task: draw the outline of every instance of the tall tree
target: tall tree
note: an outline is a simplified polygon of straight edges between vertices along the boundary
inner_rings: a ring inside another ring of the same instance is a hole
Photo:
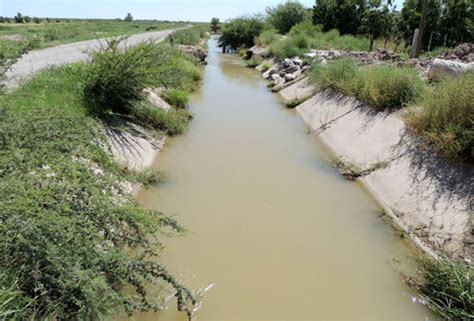
[[[307,11],[304,5],[297,1],[291,1],[289,0],[284,3],[280,4],[275,7],[268,7],[266,10],[268,18],[267,19],[270,24],[282,34],[289,32],[291,28],[295,25],[304,21],[307,17]]]
[[[212,32],[216,33],[220,28],[219,24],[220,22],[219,18],[215,17],[214,16],[211,20],[211,28]]]
[[[338,29],[341,34],[357,34],[362,24],[363,13],[366,11],[368,5],[367,0],[316,0],[316,3],[313,9],[313,23],[322,25],[324,31],[328,31],[332,29]]]

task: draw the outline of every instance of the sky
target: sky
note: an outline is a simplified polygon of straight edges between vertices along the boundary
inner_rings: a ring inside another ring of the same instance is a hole
[[[123,18],[129,12],[137,19],[179,20],[188,21],[208,21],[215,16],[223,20],[246,14],[263,12],[267,6],[273,6],[284,1],[282,0],[179,0],[75,0],[0,0],[0,16],[14,16],[18,12],[30,16],[64,18]],[[315,0],[300,0],[300,2],[309,7],[314,5]],[[403,0],[396,0],[398,4]]]

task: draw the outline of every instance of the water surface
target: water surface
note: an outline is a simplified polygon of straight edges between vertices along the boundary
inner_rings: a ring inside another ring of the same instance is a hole
[[[169,240],[161,262],[194,289],[214,284],[197,316],[200,321],[399,320],[434,320],[427,308],[411,302],[414,293],[393,269],[393,258],[406,258],[410,250],[381,217],[381,210],[361,186],[344,179],[327,164],[328,153],[306,129],[294,110],[287,110],[276,96],[267,90],[266,84],[254,70],[243,68],[241,60],[237,56],[220,54],[215,41],[211,39],[209,60],[202,88],[193,97],[192,110],[195,116],[189,133],[171,140],[154,165],[166,173],[167,182],[141,193],[139,199],[146,207],[178,214],[178,220],[191,231],[189,237]],[[176,306],[172,305],[160,314],[135,315],[133,320],[185,321],[185,316],[174,311]]]

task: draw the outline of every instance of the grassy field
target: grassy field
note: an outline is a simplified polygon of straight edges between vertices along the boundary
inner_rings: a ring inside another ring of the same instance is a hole
[[[183,27],[189,24],[185,22],[143,21],[137,21],[129,22],[118,20],[59,20],[59,22],[54,21],[50,22],[13,24],[15,23],[0,23],[0,58],[9,59],[17,57],[26,51],[36,49],[48,47],[61,44],[107,37],[122,35],[127,35],[149,31],[159,31],[159,30]]]
[[[185,311],[194,302],[193,295],[156,261],[163,238],[181,235],[185,231],[171,216],[142,208],[118,183],[125,181],[151,183],[160,177],[156,173],[132,171],[115,162],[103,147],[107,142],[103,128],[111,119],[129,120],[145,125],[157,135],[179,133],[185,129],[190,117],[188,110],[175,108],[168,113],[146,102],[141,94],[145,86],[155,87],[162,86],[171,92],[177,107],[183,107],[184,95],[196,88],[201,78],[198,62],[166,44],[154,44],[146,43],[121,52],[112,47],[96,53],[90,63],[83,62],[41,72],[23,86],[0,97],[0,232],[2,236],[0,264],[0,319],[19,320],[87,320],[104,319],[118,312],[142,311],[159,309],[161,301],[150,284],[175,290],[180,310]],[[118,101],[114,94],[119,91],[122,95]]]

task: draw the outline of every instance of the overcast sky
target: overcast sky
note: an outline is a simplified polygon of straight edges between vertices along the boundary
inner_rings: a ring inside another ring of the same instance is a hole
[[[73,18],[123,18],[129,11],[137,19],[181,20],[200,21],[208,21],[215,15],[223,20],[245,14],[262,12],[267,6],[279,4],[282,0],[187,0],[92,0],[0,0],[0,16],[13,16],[20,12],[25,15],[44,17]],[[300,2],[309,7],[314,4],[315,0],[301,0]]]

